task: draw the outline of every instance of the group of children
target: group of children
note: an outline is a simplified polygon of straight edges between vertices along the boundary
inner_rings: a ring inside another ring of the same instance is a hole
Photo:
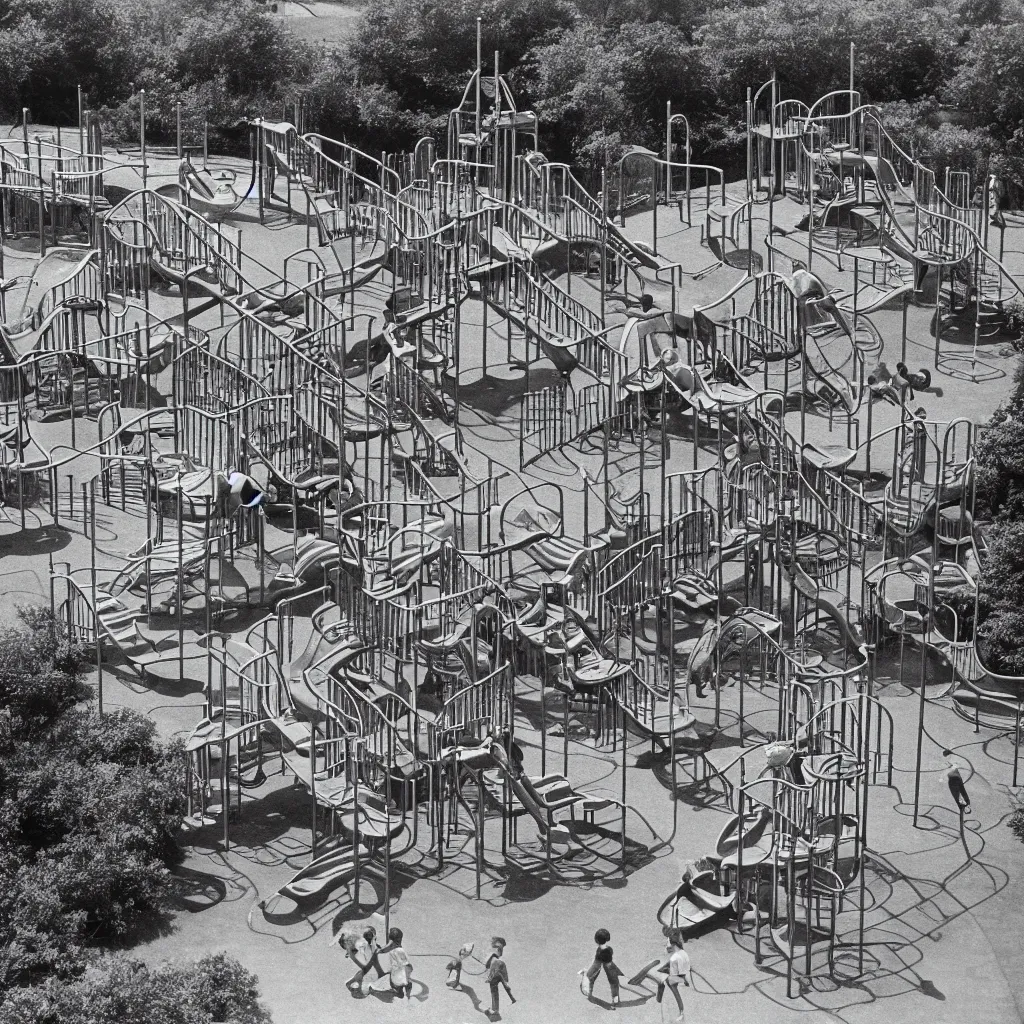
[[[649,977],[657,983],[657,1002],[661,1003],[666,987],[674,993],[679,1010],[677,1021],[681,1024],[684,1020],[684,1004],[679,985],[691,986],[691,972],[690,959],[684,948],[684,940],[680,931],[673,931],[669,934],[665,955],[651,962],[629,981],[633,985]],[[603,970],[609,983],[613,1008],[620,1005],[620,979],[624,974],[616,964],[608,930],[601,927],[595,934],[594,939],[597,946],[594,959],[590,967],[579,972],[581,992],[589,999],[593,996],[594,983]]]
[[[368,926],[360,940],[346,942],[347,953],[357,967],[357,972],[347,984],[352,993],[361,992],[364,977],[372,967],[376,970],[378,980],[388,976],[391,991],[401,1000],[411,1001],[411,963],[402,945],[404,933],[395,926],[388,930],[388,944],[378,948],[375,928]],[[507,967],[504,960],[506,939],[496,936],[491,939],[489,956],[484,961],[474,956],[474,943],[465,943],[447,965],[448,976],[446,984],[453,988],[461,988],[463,967],[471,957],[483,965],[483,979],[490,988],[491,1005],[486,1014],[489,1020],[499,1019],[499,988],[503,988],[512,1003],[517,1002],[510,988]],[[678,1023],[684,1022],[684,1005],[680,986],[691,986],[691,968],[681,932],[674,931],[669,934],[665,955],[651,962],[629,981],[633,985],[648,976],[657,983],[657,1000],[660,1004],[667,987],[674,994],[679,1010]],[[579,971],[581,992],[589,999],[593,996],[594,983],[603,970],[610,986],[613,1008],[619,1005],[620,979],[624,974],[616,964],[608,930],[601,927],[595,934],[596,952],[590,968]],[[380,957],[385,954],[389,956],[389,971],[382,969]]]
[[[408,956],[403,947],[403,931],[396,927],[389,928],[387,944],[382,947],[377,945],[376,928],[368,926],[359,939],[346,941],[346,951],[350,959],[356,964],[357,972],[346,984],[352,994],[361,993],[364,978],[371,968],[376,970],[378,980],[388,976],[391,991],[400,999],[411,1000],[411,977],[412,967]],[[390,958],[386,972],[381,965],[380,958],[383,954]]]

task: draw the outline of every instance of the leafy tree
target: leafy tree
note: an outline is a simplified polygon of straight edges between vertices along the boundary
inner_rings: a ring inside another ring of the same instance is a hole
[[[476,17],[482,17],[482,51],[485,74],[493,74],[493,53],[500,50],[501,70],[504,75],[516,68],[536,41],[551,31],[572,23],[575,10],[562,0],[486,0],[482,3],[465,0],[374,0],[367,9],[350,52],[359,91],[373,87],[375,100],[367,102],[368,111],[409,111],[411,121],[441,134],[446,126],[449,111],[458,104],[464,88],[476,64]]]
[[[0,692],[9,727],[0,734],[0,989],[36,979],[50,972],[73,973],[84,965],[83,947],[96,938],[128,935],[137,924],[162,910],[167,895],[168,869],[182,858],[176,839],[184,811],[183,757],[178,746],[160,744],[150,719],[126,709],[101,717],[94,708],[76,703],[82,694],[73,678],[80,656],[47,613],[22,612],[26,628],[0,633]]]
[[[699,31],[700,42],[716,54],[726,81],[722,83],[724,94],[733,105],[742,105],[747,87],[756,89],[775,72],[779,83],[779,96],[812,102],[830,89],[844,88],[848,81],[850,40],[855,36],[850,2],[822,4],[815,0],[770,0],[764,4],[721,10]]]
[[[532,51],[527,83],[548,138],[555,138],[554,155],[596,165],[613,163],[627,144],[644,144],[658,150],[665,131],[665,102],[671,98],[674,111],[710,111],[715,101],[715,70],[708,66],[709,52],[689,43],[682,28],[659,21],[631,22],[608,30],[585,22],[559,33],[554,40]]]
[[[941,88],[955,63],[959,41],[955,16],[949,7],[938,4],[923,4],[914,0],[893,0],[884,4],[850,3],[850,40],[856,43],[855,84],[865,101],[876,103],[897,100],[914,100],[931,95]]]
[[[64,711],[74,706],[85,692],[74,676],[81,658],[81,652],[68,642],[66,633],[53,619],[50,613],[33,608],[19,609],[20,616],[27,629],[0,629],[0,704],[9,716],[9,730],[16,735],[32,739]]]
[[[1021,19],[1024,9],[1016,3],[1003,12],[1001,21],[981,25],[972,32],[963,50],[961,62],[946,87],[947,99],[960,109],[970,114],[976,127],[985,131],[995,140],[993,170],[1019,191],[1024,188],[1024,23]]]

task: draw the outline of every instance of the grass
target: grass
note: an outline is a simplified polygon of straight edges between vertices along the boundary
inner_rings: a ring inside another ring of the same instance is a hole
[[[363,11],[363,4],[314,0],[301,4],[285,0],[278,3],[278,11],[282,24],[298,38],[308,42],[334,44],[345,42],[354,35],[358,21]]]

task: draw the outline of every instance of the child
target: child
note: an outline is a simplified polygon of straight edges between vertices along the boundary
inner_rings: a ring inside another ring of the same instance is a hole
[[[393,926],[388,933],[389,943],[385,950],[390,955],[390,982],[392,990],[396,993],[399,999],[404,998],[411,1002],[411,976],[412,968],[408,956],[402,946],[404,936],[402,930]]]
[[[491,1008],[487,1013],[488,1018],[492,1020],[497,1019],[499,1012],[499,995],[498,988],[499,984],[504,988],[511,1002],[517,1002],[509,986],[507,968],[503,959],[503,954],[506,943],[503,937],[492,937],[491,944],[492,951],[485,964],[485,979],[490,987],[491,999]]]
[[[676,1018],[677,1024],[683,1024],[685,1017],[684,1003],[679,989],[680,983],[690,987],[691,983],[691,968],[689,956],[684,949],[684,940],[680,932],[674,930],[669,937],[665,958],[651,975],[658,982],[657,1001],[661,1003],[666,984],[670,987],[676,999],[680,1015]]]
[[[447,970],[449,974],[446,984],[453,988],[461,986],[461,975],[464,962],[472,955],[474,947],[474,943],[465,943],[458,952],[457,956],[448,962],[447,966]],[[454,980],[452,976],[454,973]]]
[[[376,970],[378,979],[382,977],[384,973],[378,958],[379,949],[376,940],[376,929],[372,926],[367,926],[360,939],[346,944],[346,949],[349,956],[358,969],[355,975],[347,982],[347,986],[354,994],[361,990],[363,978],[372,966]]]
[[[581,981],[581,990],[587,998],[592,998],[594,982],[603,968],[610,986],[613,1006],[619,1006],[619,979],[622,975],[622,971],[615,965],[613,950],[610,944],[610,934],[607,929],[601,928],[595,933],[594,940],[597,946],[593,963],[585,972],[579,972],[585,976]]]

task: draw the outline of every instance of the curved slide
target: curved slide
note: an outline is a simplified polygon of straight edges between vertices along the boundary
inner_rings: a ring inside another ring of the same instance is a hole
[[[268,898],[259,904],[265,916],[272,913],[272,908],[281,900],[289,900],[299,907],[326,896],[337,887],[350,884],[354,879],[358,868],[360,876],[376,881],[383,881],[384,875],[372,862],[372,854],[364,847],[360,846],[358,852],[350,846],[332,848],[317,857],[301,869]]]
[[[839,592],[829,588],[818,588],[814,581],[795,561],[790,561],[786,569],[798,592],[807,599],[811,606],[818,609],[834,622],[840,633],[849,652],[855,655],[863,661],[867,661],[867,652],[864,643],[840,609],[843,598]]]
[[[508,780],[513,792],[522,805],[537,823],[542,837],[558,845],[569,845],[572,841],[569,830],[564,823],[555,822],[553,818],[554,812],[587,801],[587,809],[596,809],[595,800],[575,791],[567,779],[559,775],[549,775],[534,780],[512,764],[505,749],[499,741],[493,740],[489,750],[491,761]],[[595,798],[603,805],[608,802]]]

